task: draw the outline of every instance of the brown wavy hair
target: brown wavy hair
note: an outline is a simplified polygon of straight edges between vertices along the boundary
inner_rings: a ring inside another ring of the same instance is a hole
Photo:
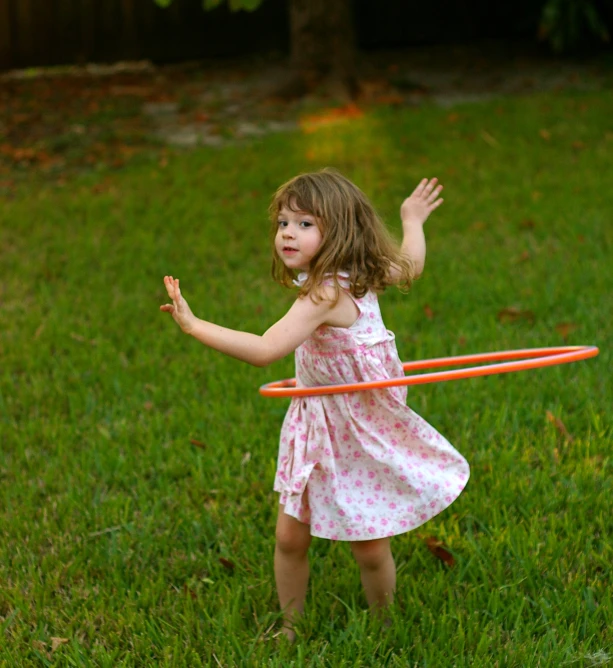
[[[311,262],[308,278],[300,290],[300,295],[311,294],[317,301],[320,297],[319,290],[325,275],[332,275],[338,296],[340,288],[337,275],[340,270],[349,273],[350,293],[357,298],[362,298],[370,289],[380,293],[393,283],[408,289],[415,274],[411,261],[400,252],[400,248],[364,193],[343,175],[330,167],[317,172],[300,174],[278,188],[269,208],[272,225],[273,254],[272,273],[274,279],[287,287],[292,287],[296,272],[286,267],[274,249],[274,240],[278,227],[278,215],[282,208],[309,213],[316,218],[322,234],[321,246]],[[391,277],[392,267],[398,275],[398,280]]]

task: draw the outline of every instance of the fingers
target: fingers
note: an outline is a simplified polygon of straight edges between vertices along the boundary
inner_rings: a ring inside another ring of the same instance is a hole
[[[438,179],[435,177],[429,180],[425,179],[423,180],[427,182],[426,183],[424,190],[427,194],[431,193],[434,188],[438,182]]]
[[[427,183],[425,187],[423,192],[424,196],[428,201],[432,200],[433,196],[436,197],[436,193],[442,189],[442,185],[438,185],[438,178],[431,178]]]
[[[438,183],[438,179],[435,177],[431,179],[423,178],[412,193],[412,196],[416,196],[417,198],[424,199],[431,205],[438,197],[444,186]]]
[[[173,276],[164,276],[164,284],[167,290],[168,295],[174,302],[181,299],[181,294],[179,280],[178,278],[173,278]]]
[[[428,204],[433,205],[434,202],[438,199],[443,187],[442,185],[439,185],[431,192],[427,199]]]
[[[166,288],[169,297],[172,299],[174,298],[174,285],[172,276],[164,276],[164,284]]]
[[[443,189],[442,185],[438,183],[438,179],[435,177],[431,179],[423,179],[420,183],[418,187],[419,192],[417,194],[427,205],[430,210],[433,210],[437,208],[443,203],[443,199],[439,197],[439,196]]]

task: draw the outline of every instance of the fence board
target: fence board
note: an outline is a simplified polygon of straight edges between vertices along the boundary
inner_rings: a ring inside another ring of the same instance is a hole
[[[15,38],[13,42],[14,47],[14,60],[21,62],[30,59],[36,60],[38,56],[34,48],[35,42],[35,27],[33,19],[34,15],[33,8],[31,4],[31,0],[19,0],[19,2],[12,2],[12,15],[11,28]],[[19,26],[20,30],[16,30],[17,26]]]
[[[134,59],[138,57],[141,48],[140,41],[140,37],[137,20],[138,20],[136,3],[135,0],[123,0],[121,9],[122,21],[121,31],[122,35],[122,41],[126,46],[126,57],[129,59]]]
[[[35,2],[35,0],[31,0],[34,14],[33,20],[35,27],[35,48],[38,55],[38,60],[46,65],[51,64],[58,43],[57,32],[56,11],[57,9],[56,2]]]
[[[80,61],[81,38],[81,11],[80,7],[81,3],[79,0],[55,0],[56,11],[55,16],[55,29],[56,40],[54,52],[49,54],[51,58],[55,57],[59,62],[74,63]]]
[[[12,62],[11,20],[10,5],[10,0],[0,0],[0,69],[2,69],[2,65],[6,63],[5,67],[10,67]]]
[[[94,6],[94,0],[82,0],[78,5],[78,10],[80,14],[80,38],[77,61],[80,65],[91,61],[95,47],[96,37],[96,24]]]

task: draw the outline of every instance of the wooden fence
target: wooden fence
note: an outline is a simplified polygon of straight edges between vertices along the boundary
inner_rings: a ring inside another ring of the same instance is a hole
[[[286,53],[289,45],[287,0],[264,0],[256,12],[230,12],[225,4],[208,13],[202,9],[202,0],[174,0],[168,8],[162,9],[152,0],[0,0],[0,70],[23,67],[149,59],[155,62],[168,62],[235,55],[274,50]],[[533,36],[543,0],[515,0],[511,2],[494,2],[490,0],[430,0],[426,3],[415,0],[353,0],[358,43],[363,48],[391,47],[432,42],[439,43],[505,36]]]
[[[160,8],[151,0],[0,0],[0,69],[94,62],[110,62],[148,58],[155,61],[168,62],[216,56],[236,55],[272,48],[272,34],[280,39],[279,50],[287,49],[287,12],[285,0],[266,0],[256,12],[230,12],[225,5],[209,12],[203,10],[201,0],[176,0],[167,8]]]

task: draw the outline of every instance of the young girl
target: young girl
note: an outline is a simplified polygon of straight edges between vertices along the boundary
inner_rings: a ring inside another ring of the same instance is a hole
[[[467,462],[446,440],[406,405],[406,386],[355,393],[293,398],[283,424],[274,490],[280,493],[274,562],[278,594],[285,621],[283,632],[293,640],[293,623],[303,610],[309,575],[307,552],[313,536],[349,542],[358,565],[369,606],[382,609],[393,601],[396,575],[389,537],[412,530],[442,511],[460,494],[470,474]],[[333,169],[298,176],[279,188],[272,201],[273,276],[285,286],[298,285],[298,297],[287,313],[261,336],[225,328],[195,317],[180,292],[179,280],[167,275],[163,280],[172,303],[159,308],[170,313],[183,331],[216,350],[257,366],[265,366],[295,351],[297,386],[310,386],[358,382],[403,376],[393,334],[383,324],[376,294],[394,283],[406,286],[423,271],[426,249],[422,224],[442,202],[438,179],[422,180],[400,208],[404,239],[398,248],[365,195],[355,185]]]

